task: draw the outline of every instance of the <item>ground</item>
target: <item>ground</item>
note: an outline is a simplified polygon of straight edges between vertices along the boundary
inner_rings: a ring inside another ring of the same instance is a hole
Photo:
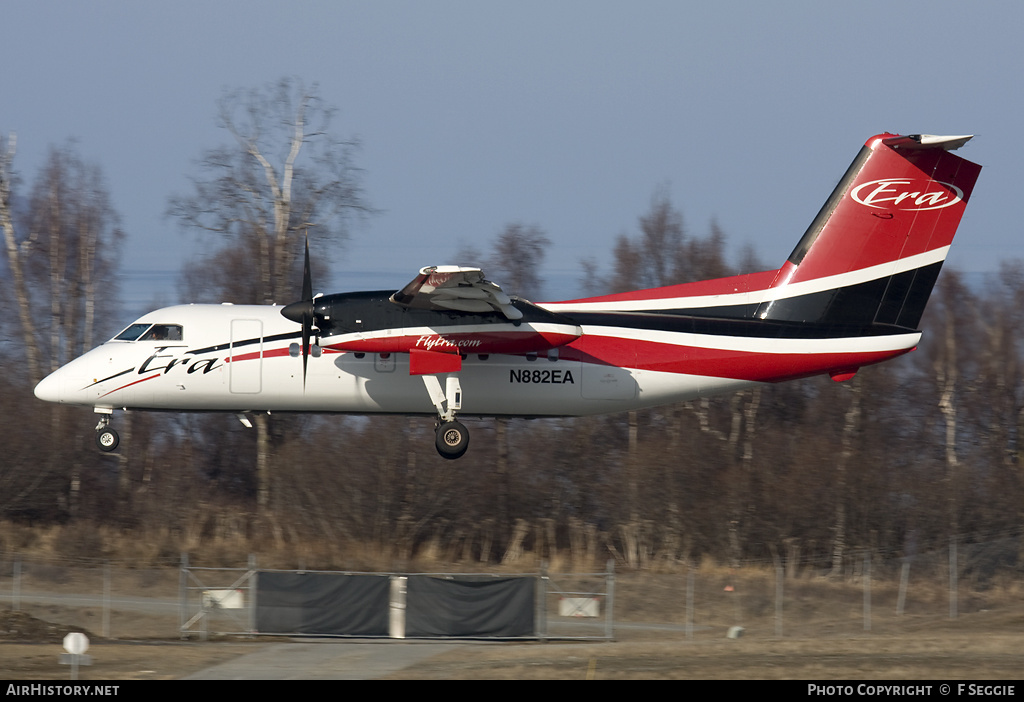
[[[1024,668],[1024,604],[1010,604],[997,610],[966,613],[953,620],[939,613],[876,620],[870,632],[837,633],[835,624],[795,626],[780,639],[770,627],[753,626],[740,639],[726,639],[727,627],[700,627],[689,640],[682,628],[662,628],[637,624],[619,627],[613,642],[473,644],[436,656],[391,675],[392,679],[764,679],[851,680],[950,680],[1019,679]],[[80,680],[176,679],[278,642],[235,638],[201,642],[170,638],[123,641],[105,641],[85,630],[91,641],[92,666],[80,668]],[[0,678],[19,680],[69,680],[69,667],[57,664],[68,625],[46,621],[17,612],[0,613]],[[51,607],[47,619],[60,618],[60,607]]]

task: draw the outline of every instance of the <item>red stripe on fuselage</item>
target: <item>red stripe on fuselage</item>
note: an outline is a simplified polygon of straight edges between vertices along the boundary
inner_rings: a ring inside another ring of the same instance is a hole
[[[140,379],[119,387],[104,394],[98,397],[105,397],[111,394],[125,389],[132,386],[143,382],[149,380],[159,377],[162,373],[156,373],[156,374]]]
[[[908,352],[913,348],[878,351],[857,351],[826,353],[779,353],[742,351],[585,335],[576,342],[560,350],[561,359],[644,370],[763,382],[777,382],[826,373],[832,370],[856,368],[894,358]]]
[[[271,349],[260,352],[254,352],[227,357],[223,360],[227,363],[258,359],[259,358],[266,358],[290,356],[290,351],[287,347],[282,349]],[[328,348],[321,348],[324,353],[337,353],[338,351]]]
[[[677,298],[698,297],[717,295],[729,295],[759,291],[769,289],[778,275],[778,270],[769,271],[687,283],[581,299],[540,303],[545,306],[550,305],[556,309],[560,305],[569,305],[579,303],[601,303],[656,300],[662,299],[673,300]]]
[[[518,332],[503,331],[499,332],[453,332],[375,337],[367,339],[353,339],[342,342],[329,344],[329,348],[345,351],[376,353],[391,353],[408,352],[415,349],[427,351],[470,354],[518,354],[545,351],[563,346],[578,338],[576,334],[529,330]]]

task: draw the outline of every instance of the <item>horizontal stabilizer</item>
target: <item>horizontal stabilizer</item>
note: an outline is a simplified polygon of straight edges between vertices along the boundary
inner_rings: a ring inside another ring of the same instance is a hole
[[[896,135],[883,139],[883,143],[894,148],[915,148],[919,149],[934,148],[939,148],[949,151],[958,149],[969,141],[974,135],[945,136],[935,135],[919,134],[906,136]]]

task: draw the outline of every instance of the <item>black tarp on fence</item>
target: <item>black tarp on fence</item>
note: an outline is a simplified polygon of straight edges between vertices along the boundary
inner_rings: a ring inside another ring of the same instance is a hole
[[[256,628],[259,633],[302,634],[378,637],[389,636],[389,616],[394,605],[397,616],[404,617],[401,628],[404,637],[464,637],[513,638],[534,636],[535,577],[443,576],[407,575],[403,602],[392,602],[391,579],[399,576],[340,573],[288,573],[260,571],[257,578]]]
[[[533,578],[494,578],[410,576],[407,583],[406,637],[435,637],[439,636],[512,638],[534,636],[535,583]]]
[[[388,635],[388,623],[390,578],[385,575],[354,575],[342,574],[262,572],[258,573],[256,619],[257,630],[262,633],[334,634],[371,637]]]

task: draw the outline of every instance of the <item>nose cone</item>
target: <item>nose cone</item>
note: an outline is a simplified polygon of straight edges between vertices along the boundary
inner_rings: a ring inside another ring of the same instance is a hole
[[[38,383],[34,390],[35,397],[48,402],[61,402],[62,394],[63,379],[59,370],[48,376]]]
[[[304,300],[286,305],[280,312],[283,316],[291,321],[302,324],[306,318],[312,319],[314,312],[314,305],[312,300]]]

